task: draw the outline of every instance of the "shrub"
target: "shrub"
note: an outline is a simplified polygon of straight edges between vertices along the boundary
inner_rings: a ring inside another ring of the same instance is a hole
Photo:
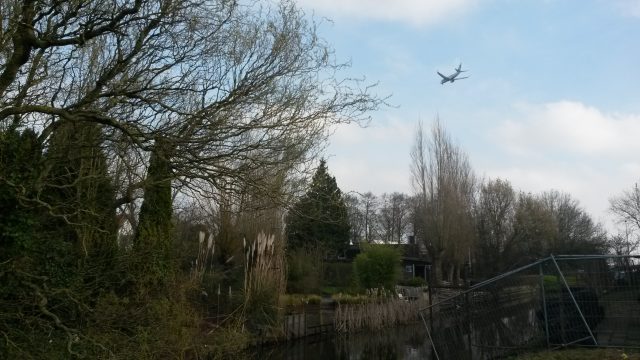
[[[320,293],[323,295],[327,295],[330,296],[342,292],[337,287],[331,286],[325,286],[320,289]]]
[[[321,252],[305,248],[302,248],[289,251],[287,259],[287,268],[288,272],[287,283],[287,292],[294,293],[310,293],[317,292],[321,286],[322,280],[322,257]]]
[[[424,279],[420,277],[415,277],[408,279],[404,279],[400,281],[399,282],[400,285],[418,287],[426,285],[426,283]]]
[[[279,298],[279,306],[284,307],[291,306],[295,306],[302,305],[304,302],[304,297],[303,295],[295,294],[282,294]]]
[[[545,292],[550,293],[556,293],[561,291],[565,289],[565,285],[559,276],[551,275],[545,275],[543,279],[544,286]],[[578,285],[578,279],[574,276],[566,276],[565,279],[568,285],[572,287]]]
[[[306,302],[307,304],[316,305],[320,304],[322,299],[321,296],[317,295],[310,295],[306,297]]]
[[[216,328],[205,336],[202,352],[202,358],[209,359],[234,359],[238,358],[238,355],[244,351],[251,340],[248,332],[242,330],[241,326],[234,324],[217,328]]]
[[[324,264],[324,285],[329,286],[338,287],[344,289],[350,287],[353,283],[353,267],[351,263],[345,262],[329,262]]]
[[[364,246],[364,252],[360,253],[354,261],[354,272],[359,286],[366,289],[377,288],[381,288],[392,289],[396,284],[400,274],[400,268],[401,256],[398,250],[388,245],[373,245]]]

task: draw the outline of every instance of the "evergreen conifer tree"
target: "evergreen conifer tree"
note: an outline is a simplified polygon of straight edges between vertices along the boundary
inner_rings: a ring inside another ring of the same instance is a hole
[[[346,207],[342,193],[338,187],[335,178],[329,174],[325,160],[321,160],[320,164],[315,173],[308,191],[291,209],[287,218],[287,233],[288,247],[292,249],[304,247],[317,247],[334,254],[339,254],[348,246],[350,226]]]

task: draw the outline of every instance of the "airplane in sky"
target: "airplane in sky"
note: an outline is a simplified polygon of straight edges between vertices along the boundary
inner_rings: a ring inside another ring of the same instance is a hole
[[[468,78],[470,76],[462,77],[458,77],[461,73],[466,71],[468,70],[462,70],[461,68],[461,64],[459,64],[459,66],[455,69],[455,73],[448,76],[446,76],[439,72],[437,72],[440,77],[442,77],[441,84],[443,84],[447,82],[451,82],[452,84],[455,80],[459,80]]]

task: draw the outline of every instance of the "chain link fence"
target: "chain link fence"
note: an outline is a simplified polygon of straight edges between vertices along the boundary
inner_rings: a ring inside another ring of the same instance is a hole
[[[497,359],[528,352],[572,346],[584,346],[640,348],[640,256],[566,256],[549,257],[477,284],[447,298],[438,297],[432,305],[420,311],[431,342],[433,359]]]

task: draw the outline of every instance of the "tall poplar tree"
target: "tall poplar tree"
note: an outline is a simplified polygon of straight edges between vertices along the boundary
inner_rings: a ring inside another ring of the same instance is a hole
[[[417,201],[417,207],[414,213],[414,228],[417,241],[422,242],[432,263],[432,276],[436,283],[442,282],[444,274],[450,282],[459,279],[459,273],[468,255],[474,236],[472,205],[475,177],[466,153],[454,143],[437,118],[429,135],[423,128],[422,123],[418,124],[414,145],[411,152],[412,164],[412,180]]]

